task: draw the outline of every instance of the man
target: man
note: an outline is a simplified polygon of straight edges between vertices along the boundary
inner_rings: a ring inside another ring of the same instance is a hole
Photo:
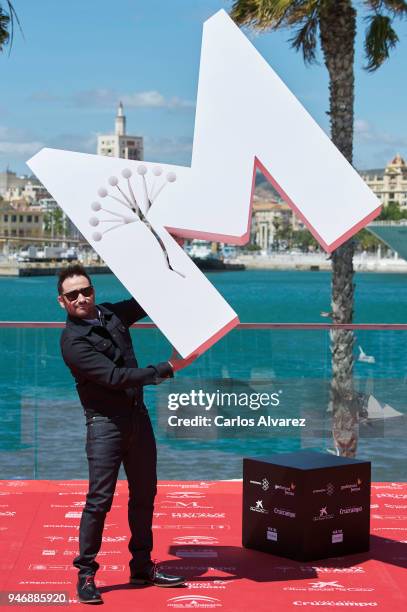
[[[79,529],[79,554],[74,560],[74,566],[79,570],[77,588],[79,601],[83,603],[98,603],[103,601],[93,579],[99,566],[95,559],[101,545],[105,517],[111,507],[120,466],[123,462],[129,486],[128,519],[131,535],[130,543],[130,584],[151,584],[164,587],[182,585],[185,581],[184,577],[167,575],[159,571],[151,560],[153,503],[156,493],[156,444],[149,416],[143,401],[143,385],[156,384],[173,377],[173,372],[181,366],[174,354],[169,361],[139,369],[134,353],[129,328],[136,321],[147,315],[134,298],[116,303],[95,304],[95,292],[86,270],[81,265],[71,265],[60,273],[58,283],[58,302],[67,312],[67,322],[61,337],[62,357],[73,375],[86,418],[87,432],[86,448],[89,471],[89,487]]]

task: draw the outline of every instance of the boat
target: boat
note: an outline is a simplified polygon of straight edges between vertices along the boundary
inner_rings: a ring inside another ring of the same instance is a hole
[[[34,246],[30,246],[25,250],[21,250],[17,256],[17,261],[22,263],[24,262],[39,263],[73,261],[78,260],[78,254],[76,249],[63,247],[51,246],[45,246],[41,251]]]
[[[203,240],[193,240],[191,244],[185,247],[185,250],[191,258],[197,267],[203,271],[232,271],[245,270],[245,265],[232,257],[236,255],[236,251],[232,251],[230,247],[226,246],[217,251],[213,251],[211,248],[211,243]]]
[[[358,349],[359,347],[359,352],[358,361],[366,363],[373,364],[375,363],[375,357],[370,355],[367,355],[363,350],[361,346],[359,344]]]

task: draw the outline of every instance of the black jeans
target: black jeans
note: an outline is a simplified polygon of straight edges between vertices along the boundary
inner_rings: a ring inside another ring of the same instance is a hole
[[[79,534],[79,554],[72,562],[79,571],[79,576],[94,575],[100,565],[94,560],[101,547],[103,530],[106,514],[111,508],[120,466],[122,462],[126,473],[129,488],[128,519],[131,535],[129,543],[129,550],[131,554],[130,573],[147,570],[151,567],[151,552],[153,544],[152,527],[154,500],[157,488],[156,463],[156,448],[155,439],[148,413],[145,407],[135,408],[131,416],[109,417],[97,416],[88,420],[86,449],[89,469],[89,489],[81,519]]]

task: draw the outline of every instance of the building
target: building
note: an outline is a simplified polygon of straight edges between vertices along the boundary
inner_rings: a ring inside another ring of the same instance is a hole
[[[25,186],[29,183],[37,185],[40,183],[33,177],[23,176],[16,176],[18,175],[7,168],[5,172],[0,172],[0,196],[4,197],[10,190],[23,190]]]
[[[98,137],[97,150],[98,155],[117,157],[133,160],[142,160],[144,156],[144,149],[143,138],[139,136],[133,136],[126,134],[126,118],[123,111],[123,106],[120,101],[117,111],[115,122],[115,130],[114,134],[102,135]]]
[[[0,236],[6,238],[17,238],[34,237],[39,238],[43,236],[43,212],[40,207],[27,206],[26,202],[18,202],[18,206],[14,207],[10,204],[4,201],[0,203]]]
[[[283,227],[292,228],[294,216],[290,207],[285,202],[278,202],[272,199],[259,199],[255,197],[253,201],[252,213],[251,242],[264,250],[271,248],[275,239],[275,235],[278,229]]]
[[[383,206],[387,206],[391,202],[397,202],[401,208],[407,208],[407,166],[405,160],[398,154],[390,161],[384,169],[376,169],[360,171],[362,177],[370,188],[378,198]]]
[[[27,179],[25,183],[18,186],[12,186],[7,189],[3,195],[3,199],[11,203],[17,200],[23,199],[29,203],[36,204],[41,199],[50,196],[44,186],[38,182],[35,182],[31,179]]]

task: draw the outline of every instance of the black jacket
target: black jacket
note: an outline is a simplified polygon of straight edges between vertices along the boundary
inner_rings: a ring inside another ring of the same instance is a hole
[[[138,367],[132,344],[129,328],[132,324],[147,315],[134,298],[113,304],[105,303],[98,306],[104,318],[104,326],[95,326],[88,322],[68,315],[66,325],[61,336],[61,349],[63,358],[75,379],[80,400],[87,416],[101,415],[110,416],[130,414],[131,410],[143,404],[143,386],[149,384],[158,384],[165,378],[173,377],[173,372],[169,363],[165,362],[143,368]]]

